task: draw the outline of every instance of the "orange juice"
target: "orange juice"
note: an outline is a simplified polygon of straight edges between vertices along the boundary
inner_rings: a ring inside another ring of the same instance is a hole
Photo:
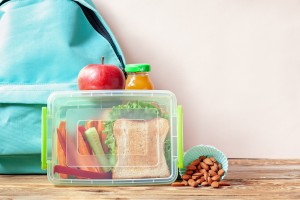
[[[128,90],[153,90],[154,88],[153,84],[150,78],[149,77],[149,73],[151,69],[150,65],[148,64],[128,64],[127,66],[126,64],[125,70],[128,74],[126,81],[125,89]]]

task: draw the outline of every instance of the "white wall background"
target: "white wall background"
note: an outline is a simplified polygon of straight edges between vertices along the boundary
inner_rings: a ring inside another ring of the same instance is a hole
[[[294,0],[179,0],[94,0],[98,9],[111,28],[124,51],[127,63],[149,62],[153,68],[151,75],[157,89],[165,89],[173,91],[177,96],[184,109],[184,144],[186,149],[198,144],[209,144],[215,146],[224,152],[228,157],[273,158],[300,158],[300,0]]]

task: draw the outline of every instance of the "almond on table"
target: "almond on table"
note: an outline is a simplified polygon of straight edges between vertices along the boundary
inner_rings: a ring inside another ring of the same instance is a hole
[[[212,180],[215,181],[219,181],[220,180],[220,176],[218,175],[216,175],[212,177]]]
[[[184,180],[180,183],[182,183],[186,186],[188,186],[188,182],[185,180]]]
[[[197,159],[196,159],[189,164],[186,168],[186,172],[182,176],[183,181],[182,181],[180,185],[178,182],[173,183],[172,186],[181,186],[181,184],[185,185],[186,186],[188,185],[193,187],[197,187],[198,185],[205,186],[210,186],[214,188],[218,188],[224,186],[230,186],[230,184],[229,183],[225,181],[221,181],[221,177],[225,174],[225,170],[222,167],[221,163],[220,163],[213,157],[201,156]]]
[[[219,182],[213,181],[215,182],[212,182],[211,186],[214,188],[219,188]]]
[[[182,186],[186,186],[185,183],[179,182],[175,182],[171,184],[171,186],[178,187]]]
[[[205,186],[209,186],[209,183],[207,182],[202,182],[202,184],[200,185]]]
[[[230,186],[230,183],[224,181],[220,181],[219,184],[221,186]]]
[[[218,175],[221,176],[226,172],[222,169],[221,168],[218,172]]]
[[[198,184],[195,180],[191,179],[189,179],[188,182],[189,185],[193,187],[197,187],[198,185]]]

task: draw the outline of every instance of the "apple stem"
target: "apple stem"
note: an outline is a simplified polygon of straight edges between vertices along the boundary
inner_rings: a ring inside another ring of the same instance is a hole
[[[101,59],[101,63],[104,64],[104,56],[102,56]]]

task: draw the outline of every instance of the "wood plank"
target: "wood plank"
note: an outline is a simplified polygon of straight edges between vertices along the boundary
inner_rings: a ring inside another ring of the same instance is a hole
[[[209,199],[286,199],[300,199],[300,160],[260,160],[238,159],[230,159],[229,164],[230,168],[226,178],[231,184],[231,186],[218,189],[214,189],[210,187],[201,187],[197,188],[185,187],[157,186],[123,187],[57,187],[48,182],[47,177],[43,175],[0,175],[0,199],[91,199]]]

